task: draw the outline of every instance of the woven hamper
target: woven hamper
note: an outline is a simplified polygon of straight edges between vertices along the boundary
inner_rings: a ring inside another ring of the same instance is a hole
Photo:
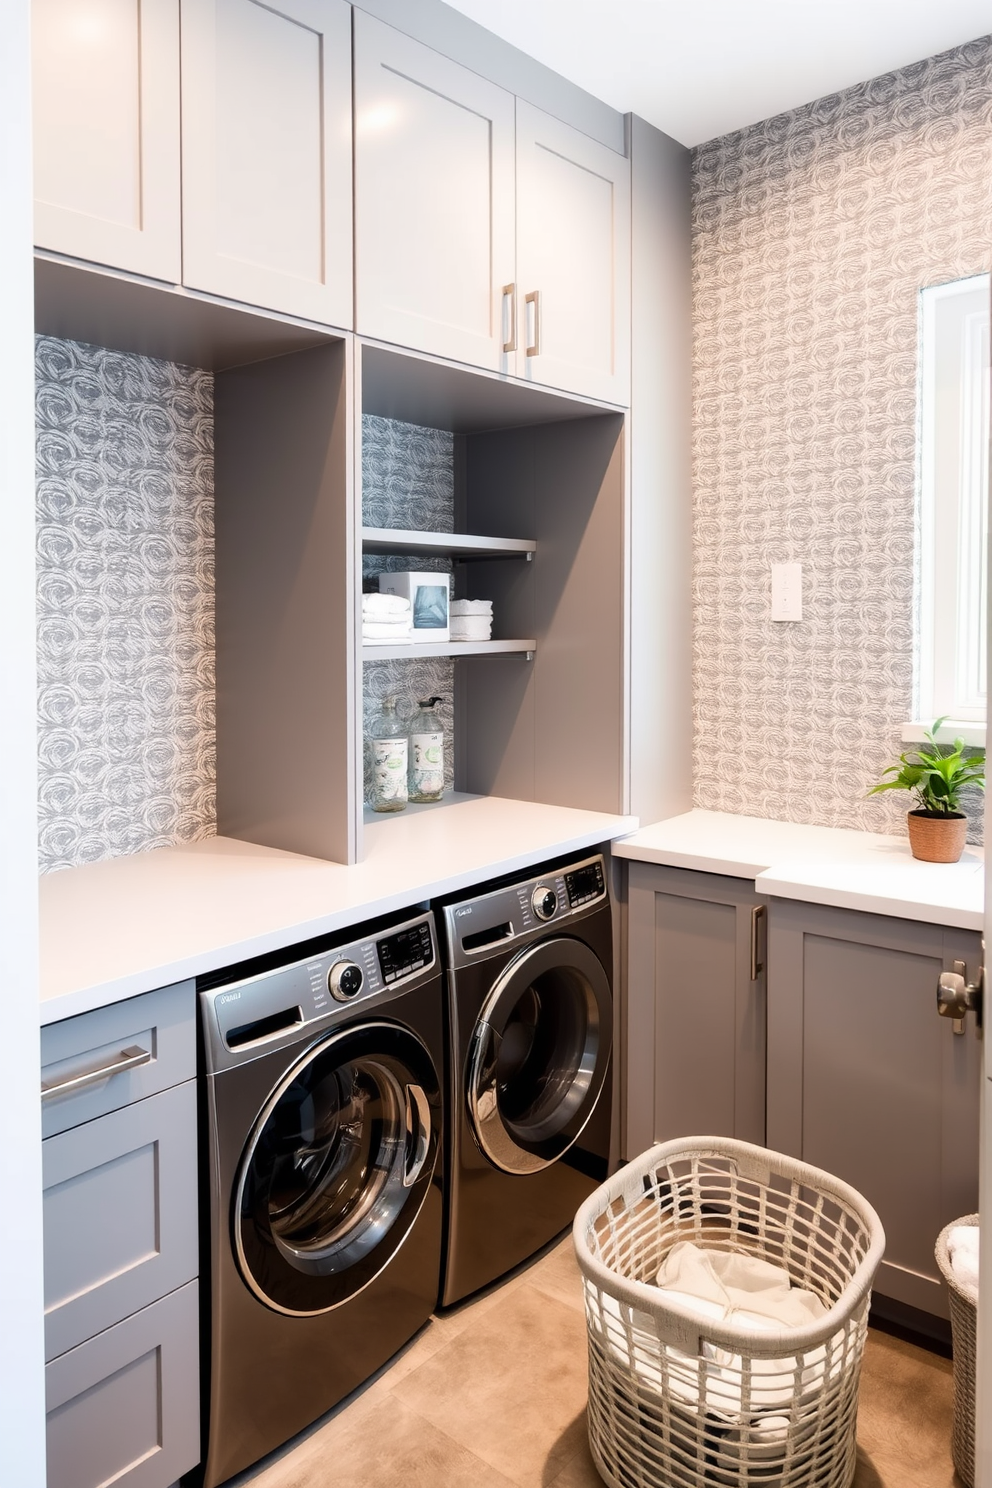
[[[589,1356],[589,1440],[598,1471],[612,1488],[699,1488],[703,1485],[774,1485],[778,1488],[849,1488],[855,1473],[858,1388],[872,1281],[885,1247],[877,1214],[855,1190],[820,1170],[750,1144],[715,1138],[688,1138],[656,1146],[624,1167],[589,1198],[576,1215],[573,1236],[584,1284]],[[682,1239],[712,1249],[757,1256],[787,1270],[793,1283],[817,1294],[828,1310],[813,1326],[767,1330],[728,1320],[710,1322],[666,1299],[654,1282],[663,1258]]]
[[[954,1410],[951,1449],[954,1466],[966,1488],[973,1488],[974,1471],[975,1395],[977,1341],[977,1289],[959,1281],[953,1272],[948,1251],[948,1240],[952,1229],[961,1226],[979,1226],[979,1215],[973,1214],[956,1220],[941,1231],[935,1249],[937,1263],[948,1286],[951,1322],[954,1381]]]

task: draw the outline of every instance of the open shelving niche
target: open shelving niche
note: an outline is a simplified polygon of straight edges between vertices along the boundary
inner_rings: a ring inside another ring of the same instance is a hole
[[[376,344],[358,343],[356,385],[361,388],[360,411],[402,423],[449,431],[454,437],[454,532],[364,526],[357,536],[356,586],[361,589],[362,555],[402,556],[411,568],[419,557],[451,558],[460,597],[492,599],[494,639],[488,643],[358,647],[356,690],[361,699],[362,662],[434,656],[454,658],[454,791],[608,811],[623,810],[624,692],[624,415],[618,410]],[[356,509],[361,510],[361,458],[356,461]]]
[[[367,532],[367,552],[450,556],[460,562],[464,595],[493,599],[495,640],[484,647],[455,643],[443,648],[455,655],[455,790],[616,813],[624,807],[625,450],[623,411],[369,342],[339,330],[40,254],[36,262],[36,326],[43,333],[205,368],[215,376],[215,573],[217,669],[217,830],[223,835],[346,864],[362,858],[361,414],[448,431],[455,437],[455,533]]]

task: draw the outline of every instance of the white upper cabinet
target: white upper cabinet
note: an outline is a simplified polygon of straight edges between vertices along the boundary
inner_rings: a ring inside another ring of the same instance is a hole
[[[343,0],[182,0],[183,162],[183,282],[189,287],[347,329],[352,323],[351,110],[351,11]]]
[[[513,371],[512,355],[502,349],[510,338],[511,294],[502,292],[514,279],[514,96],[358,9],[355,13],[355,184],[356,328],[365,335],[486,368]]]
[[[179,17],[177,0],[34,0],[32,16],[35,204],[35,242],[40,248],[178,283],[181,274]]]
[[[623,405],[630,400],[630,176],[628,159],[519,99],[517,103],[517,279],[518,297],[517,374],[532,381]]]

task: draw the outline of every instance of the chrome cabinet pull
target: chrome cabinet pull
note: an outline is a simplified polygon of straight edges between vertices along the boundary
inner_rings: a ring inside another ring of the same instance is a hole
[[[56,1080],[41,1082],[41,1096],[42,1102],[103,1082],[115,1075],[148,1063],[152,1059],[151,1051],[136,1045],[124,1048],[119,1055],[107,1062],[79,1074]]]
[[[419,1085],[411,1084],[406,1087],[407,1108],[406,1119],[408,1138],[413,1137],[416,1126],[416,1138],[412,1154],[408,1159],[402,1180],[405,1187],[412,1187],[421,1173],[429,1151],[431,1127],[431,1116],[429,1104],[424,1091]]]
[[[764,969],[764,960],[759,961],[759,927],[765,916],[766,905],[754,905],[751,910],[750,949],[750,978],[752,982],[756,981]]]
[[[966,962],[954,961],[952,971],[939,974],[937,989],[937,1008],[939,1015],[953,1019],[953,1031],[957,1036],[965,1033],[964,1019],[968,1012],[976,1012],[978,1026],[982,1027],[984,972],[980,969],[976,982],[972,984],[966,983]]]
[[[526,353],[528,357],[541,355],[541,293],[539,289],[525,295],[525,304],[534,304],[534,324],[533,341],[526,346]]]
[[[502,291],[503,303],[508,297],[510,301],[509,322],[509,339],[503,342],[503,353],[511,353],[517,350],[516,303],[516,286],[514,282],[503,286]]]

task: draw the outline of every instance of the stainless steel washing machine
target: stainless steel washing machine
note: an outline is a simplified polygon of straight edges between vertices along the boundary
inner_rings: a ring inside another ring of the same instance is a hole
[[[431,916],[423,912],[399,923],[357,930],[340,944],[299,947],[286,964],[248,963],[200,987],[206,1094],[205,1128],[209,1182],[209,1393],[205,1488],[224,1481],[292,1437],[369,1377],[427,1322],[437,1299],[442,1237],[441,1144],[443,1037],[441,977]]]
[[[444,944],[448,1018],[448,1111],[445,1169],[446,1205],[445,1250],[441,1303],[448,1306],[489,1283],[537,1251],[572,1221],[576,1209],[606,1174],[609,1155],[613,1018],[612,917],[603,855],[595,854],[437,906]]]

